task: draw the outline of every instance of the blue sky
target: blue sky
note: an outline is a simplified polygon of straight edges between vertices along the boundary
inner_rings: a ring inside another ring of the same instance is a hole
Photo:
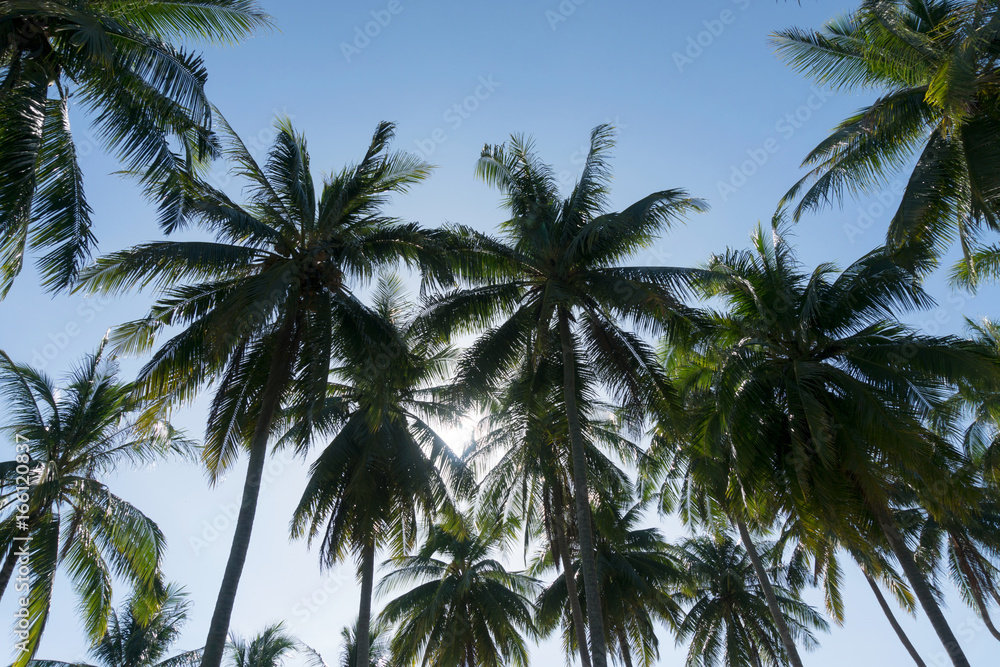
[[[237,47],[207,49],[209,93],[250,147],[263,154],[273,137],[271,120],[286,114],[308,138],[314,171],[325,174],[359,158],[379,120],[398,122],[396,148],[419,152],[438,167],[431,178],[391,206],[396,215],[431,226],[456,221],[491,231],[503,217],[497,194],[473,178],[473,166],[484,143],[501,143],[513,132],[534,135],[539,151],[569,187],[578,171],[591,127],[610,121],[618,128],[612,207],[618,209],[653,191],[679,186],[710,202],[712,210],[671,231],[637,262],[691,266],[728,246],[745,247],[751,227],[770,218],[781,195],[800,176],[799,161],[844,116],[873,99],[875,94],[834,95],[797,76],[777,60],[766,38],[771,31],[793,25],[813,27],[855,5],[853,1],[716,0],[680,3],[591,0],[485,2],[382,0],[341,3],[306,1],[280,3],[264,0],[279,29]],[[358,596],[352,563],[320,574],[317,553],[287,539],[287,523],[304,482],[304,463],[279,455],[271,460],[232,628],[247,635],[278,619],[332,662],[338,656],[340,628],[356,617]],[[166,576],[187,586],[195,607],[177,649],[195,648],[203,642],[230,543],[244,471],[242,465],[212,489],[201,471],[187,463],[164,463],[151,469],[120,472],[111,486],[157,520],[169,539]],[[148,303],[148,294],[116,301],[41,293],[35,273],[27,269],[0,308],[0,348],[57,376],[96,346],[107,328],[138,315]],[[118,165],[94,147],[83,117],[74,120],[102,252],[159,237],[152,211],[130,184],[110,175]],[[810,216],[795,227],[795,244],[807,265],[829,260],[844,265],[879,244],[900,187],[896,180],[879,196]],[[823,648],[806,658],[812,666],[905,663],[907,659],[861,577],[847,566],[847,624],[820,638]],[[996,291],[986,288],[976,297],[953,293],[936,277],[930,283],[940,305],[911,319],[933,333],[960,330],[963,318],[996,314]],[[86,656],[68,580],[58,580],[53,614],[39,657],[76,661]],[[996,647],[970,611],[949,592],[949,616],[973,664],[984,664]],[[930,665],[944,664],[943,651],[927,623],[903,618],[906,629]],[[203,428],[204,400],[179,414],[177,421],[197,435]],[[532,651],[536,662],[563,660],[556,640]],[[662,664],[682,664],[682,651],[664,634]],[[13,608],[9,598],[0,607],[0,618],[10,618]],[[142,360],[125,360],[125,373],[133,373]]]

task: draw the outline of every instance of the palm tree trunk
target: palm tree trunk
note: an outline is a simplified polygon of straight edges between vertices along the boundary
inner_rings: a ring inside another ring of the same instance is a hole
[[[777,598],[756,548],[745,524],[740,518],[734,519],[737,526],[744,546],[746,550],[765,596],[766,601],[785,649],[790,663],[795,667],[804,667],[786,622],[778,604]]]
[[[369,667],[370,655],[370,639],[369,635],[371,615],[375,559],[375,546],[374,535],[362,549],[362,569],[361,596],[356,637],[357,652],[356,667]]]
[[[629,646],[625,634],[623,630],[619,630],[618,637],[623,663],[623,667],[633,667]]]
[[[591,656],[593,667],[607,667],[607,650],[598,584],[596,561],[596,552],[590,513],[586,458],[576,397],[576,376],[575,353],[569,325],[569,313],[561,306],[558,311],[558,321],[564,368],[564,392],[571,445],[571,455],[581,563],[589,627]]]
[[[1000,634],[995,627],[989,614],[988,607],[982,593],[978,580],[965,552],[954,538],[951,538],[953,549],[960,568],[968,581],[968,587],[982,619],[988,630],[994,638],[1000,641]]]
[[[873,578],[869,575],[867,571],[864,571],[865,578],[874,593],[881,608],[898,637],[918,667],[926,667],[926,665],[908,638],[903,629],[899,624],[890,606]]]
[[[249,461],[242,499],[230,552],[208,634],[200,667],[220,667],[223,655],[235,600],[250,541],[263,473],[271,427],[288,374],[291,361],[291,333],[294,316],[292,311],[287,317],[277,335],[267,381],[262,398],[260,411],[251,441]]]
[[[922,607],[955,667],[970,667],[970,664],[953,633],[938,604],[926,580],[920,571],[897,526],[889,514],[887,507],[880,503],[872,501],[868,494],[863,494],[865,501],[879,525]]]
[[[561,486],[557,483],[554,487],[553,525],[558,556],[562,563],[565,576],[568,596],[577,639],[582,667],[591,667],[591,663],[587,639],[586,626],[569,552],[568,541],[563,513],[565,500],[563,496]]]

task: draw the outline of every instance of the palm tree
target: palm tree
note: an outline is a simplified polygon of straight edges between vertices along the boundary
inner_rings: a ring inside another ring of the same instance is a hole
[[[963,484],[950,484],[959,456],[950,442],[934,433],[928,421],[957,384],[996,386],[997,361],[983,345],[951,337],[924,336],[897,322],[896,315],[932,304],[914,275],[894,264],[885,250],[871,252],[838,274],[830,264],[805,274],[782,237],[782,228],[777,222],[769,239],[759,227],[753,238],[753,250],[731,251],[712,259],[710,269],[725,277],[705,290],[725,302],[727,310],[715,318],[717,328],[703,345],[727,351],[714,379],[719,425],[732,441],[734,473],[747,494],[779,504],[780,510],[847,538],[871,524],[877,525],[955,665],[968,664],[892,513],[892,485],[898,482],[943,490],[928,509],[937,515],[946,506],[957,512],[963,505]],[[766,479],[766,488],[754,491]]]
[[[602,502],[594,509],[594,521],[598,552],[597,556],[604,625],[609,642],[625,667],[633,667],[633,652],[638,654],[644,667],[654,665],[659,657],[658,640],[655,634],[655,621],[663,621],[671,624],[676,621],[679,608],[669,595],[681,582],[680,566],[668,551],[668,545],[658,529],[638,527],[643,508],[642,503],[628,508],[621,499],[614,503]],[[570,593],[567,586],[568,581],[579,576],[579,560],[560,575],[543,592],[537,601],[539,624],[542,631],[550,631],[562,622],[564,629],[564,645],[570,650],[577,637],[574,627],[577,621],[571,613],[567,613]],[[533,569],[533,573],[553,566],[555,561],[550,549]]]
[[[887,554],[888,548],[877,527],[872,526],[867,534],[858,534],[847,544],[830,532],[818,536],[795,517],[788,517],[773,551],[776,557],[784,554],[789,541],[798,540],[791,552],[788,584],[793,591],[798,592],[806,582],[822,586],[826,609],[839,626],[846,622],[845,603],[841,588],[843,573],[840,556],[846,551],[858,565],[880,607],[900,641],[918,667],[926,667],[926,665],[893,613],[892,608],[882,592],[876,577],[887,586],[899,605],[908,613],[916,615],[916,599],[890,561],[891,555]]]
[[[140,611],[139,607],[145,603],[133,597],[126,604],[121,615],[112,610],[109,616],[107,633],[90,651],[99,667],[195,667],[201,661],[201,649],[186,652],[164,659],[171,645],[177,640],[190,609],[190,604],[184,591],[172,584],[165,587],[152,614]],[[95,667],[84,663],[68,663],[59,661],[33,660],[28,663],[28,667]]]
[[[917,559],[932,573],[946,568],[951,579],[967,604],[975,610],[994,639],[1000,641],[1000,634],[990,615],[990,607],[1000,603],[1000,587],[996,584],[999,572],[996,564],[1000,554],[1000,507],[994,494],[990,494],[984,489],[979,489],[981,499],[972,513],[958,515],[946,512],[937,518],[922,510],[918,510],[919,534]],[[942,567],[947,562],[947,568]]]
[[[308,667],[327,667],[322,658],[316,651],[284,631],[283,623],[279,622],[271,625],[250,638],[243,638],[232,634],[226,646],[229,658],[227,667],[283,667],[286,658],[293,654],[305,654]]]
[[[370,625],[368,634],[369,640],[369,651],[368,664],[374,667],[385,667],[388,663],[390,653],[389,642],[389,629],[383,623],[375,622]],[[357,622],[351,626],[342,628],[341,635],[343,641],[339,663],[339,667],[356,667],[358,662],[357,655]]]
[[[524,636],[535,637],[530,598],[537,586],[537,582],[523,574],[508,572],[495,557],[506,539],[506,527],[500,524],[477,534],[466,518],[458,516],[447,525],[438,524],[431,527],[427,538],[415,555],[396,559],[397,567],[378,584],[379,594],[416,584],[413,588],[387,603],[381,617],[384,622],[396,626],[391,645],[394,665],[432,664],[441,667],[497,667],[510,664],[526,667],[529,660]]]
[[[456,353],[433,329],[428,329],[402,297],[401,282],[395,277],[382,281],[376,290],[373,314],[357,328],[345,323],[338,332],[338,357],[343,363],[331,371],[330,396],[336,411],[344,415],[330,443],[310,469],[310,476],[292,521],[292,536],[313,539],[322,533],[321,564],[329,568],[353,551],[357,558],[361,592],[357,637],[357,667],[368,667],[370,652],[369,631],[376,553],[381,548],[392,544],[396,555],[412,544],[419,526],[419,516],[430,517],[451,505],[449,484],[462,486],[462,463],[429,422],[436,420],[455,420],[462,414],[457,407],[450,406],[443,388]]]
[[[208,417],[204,460],[213,484],[231,467],[245,447],[249,453],[249,465],[233,542],[206,642],[204,667],[219,667],[240,578],[249,545],[269,439],[279,425],[274,417],[294,405],[305,423],[298,446],[308,445],[310,415],[319,414],[326,395],[328,367],[336,349],[338,330],[368,312],[350,291],[355,284],[365,284],[377,269],[403,260],[428,266],[438,258],[437,236],[381,213],[392,192],[402,192],[428,175],[428,165],[410,155],[388,151],[394,125],[380,122],[362,161],[327,178],[317,199],[305,139],[285,120],[278,120],[276,139],[262,167],[228,125],[225,153],[235,164],[238,174],[249,181],[249,204],[242,207],[216,188],[195,179],[185,184],[183,197],[168,207],[175,227],[194,223],[215,236],[216,241],[163,241],[148,243],[103,257],[81,275],[81,286],[93,292],[116,294],[132,288],[158,287],[162,294],[145,318],[120,326],[112,337],[120,350],[136,353],[150,349],[160,331],[172,326],[182,329],[158,350],[140,372],[138,384],[143,393],[167,404],[189,401],[204,384],[218,383]]]
[[[642,459],[639,471],[640,493],[645,499],[655,497],[662,514],[678,513],[681,520],[692,529],[704,527],[716,534],[725,533],[730,523],[739,532],[743,547],[751,563],[788,661],[795,667],[803,667],[793,633],[787,624],[762,556],[755,543],[751,526],[755,526],[758,532],[767,532],[785,509],[773,501],[780,496],[774,488],[768,488],[766,475],[756,479],[753,489],[745,490],[736,471],[734,442],[723,420],[716,376],[729,351],[724,347],[708,345],[698,349],[683,345],[671,345],[667,340],[664,351],[664,368],[679,400],[659,406],[647,456]]]
[[[163,421],[148,429],[140,428],[134,414],[143,407],[134,397],[134,384],[119,381],[117,364],[101,344],[97,352],[84,358],[61,387],[39,370],[15,363],[0,351],[0,395],[4,399],[7,418],[3,431],[15,442],[16,460],[1,463],[0,494],[0,551],[4,559],[0,577],[0,596],[6,589],[19,557],[26,559],[30,574],[28,597],[28,634],[15,665],[21,667],[35,654],[48,618],[57,568],[63,568],[75,585],[86,632],[96,642],[107,632],[115,576],[125,579],[134,591],[133,600],[139,610],[152,608],[161,586],[159,570],[165,547],[164,537],[154,522],[134,506],[113,493],[103,480],[125,464],[150,463],[169,453],[190,454],[193,445]]]
[[[575,544],[576,527],[572,509],[573,505],[567,422],[561,382],[563,377],[561,355],[554,345],[551,353],[541,359],[525,358],[509,383],[486,409],[488,413],[480,423],[480,429],[465,457],[481,477],[476,494],[481,523],[516,522],[523,528],[525,556],[533,538],[543,534],[555,559],[554,567],[573,572],[572,548]],[[628,477],[602,449],[615,453],[623,462],[633,462],[642,454],[638,447],[621,436],[616,424],[598,415],[609,408],[597,401],[587,377],[579,377],[577,385],[589,480],[601,497],[631,498],[634,490]],[[576,639],[575,646],[584,667],[590,667],[585,618],[575,576],[565,580]]]
[[[721,663],[729,667],[762,667],[766,665],[788,665],[789,661],[752,563],[746,550],[725,533],[716,538],[700,537],[684,539],[672,550],[683,565],[686,581],[674,599],[687,608],[676,629],[677,644],[691,640],[686,663],[687,667],[711,667]],[[777,588],[777,597],[784,622],[797,641],[808,648],[817,645],[812,630],[827,630],[827,623],[818,613],[799,599],[793,591]]]
[[[590,493],[576,384],[580,364],[588,363],[590,372],[635,416],[654,393],[658,372],[652,352],[640,337],[619,327],[619,320],[650,327],[659,320],[675,319],[685,310],[676,295],[692,272],[675,268],[617,266],[656,239],[662,230],[688,212],[705,210],[705,204],[676,189],[653,193],[618,213],[606,213],[610,178],[608,153],[613,144],[613,128],[605,124],[592,131],[590,149],[579,180],[567,199],[561,201],[552,169],[539,160],[530,141],[515,135],[507,146],[486,146],[476,168],[478,175],[503,193],[503,202],[513,217],[501,224],[501,239],[468,230],[458,230],[468,245],[479,250],[482,260],[466,273],[467,287],[444,294],[431,309],[440,328],[467,331],[489,327],[502,318],[472,346],[460,368],[458,382],[472,392],[488,392],[505,381],[511,368],[524,356],[543,353],[551,331],[557,332],[563,363],[563,388],[571,453],[573,485],[587,605],[593,667],[607,667],[589,502]]]
[[[22,266],[26,247],[45,252],[37,261],[46,288],[60,289],[73,282],[95,242],[77,154],[69,123],[70,100],[77,100],[96,121],[95,136],[131,170],[145,169],[146,176],[154,179],[212,154],[211,111],[204,91],[207,75],[201,58],[174,44],[182,41],[236,42],[271,23],[252,0],[191,0],[116,2],[53,0],[42,3],[20,0],[4,2],[0,12],[0,299],[6,294]],[[170,139],[178,140],[187,155],[175,155]]]
[[[917,159],[887,233],[893,248],[913,240],[931,245],[939,254],[957,234],[968,262],[981,262],[992,253],[988,268],[993,274],[1000,265],[995,244],[985,253],[976,250],[983,230],[1000,231],[1000,144],[995,139],[1000,123],[997,82],[1000,12],[994,2],[944,0],[865,0],[856,11],[830,22],[819,31],[792,29],[777,32],[772,40],[779,53],[795,70],[838,90],[876,89],[881,97],[842,122],[803,161],[812,170],[787,193],[782,203],[798,199],[794,217],[844,196],[878,192],[886,187],[891,176]]]

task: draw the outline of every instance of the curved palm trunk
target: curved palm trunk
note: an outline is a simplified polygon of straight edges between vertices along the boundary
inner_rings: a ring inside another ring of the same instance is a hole
[[[244,485],[242,500],[230,552],[202,656],[201,667],[220,667],[223,655],[235,600],[250,541],[263,473],[271,427],[288,374],[291,358],[291,328],[294,317],[291,313],[278,334],[265,389],[262,398],[260,415],[257,420],[251,442],[248,469]]]
[[[607,667],[607,650],[599,591],[595,548],[590,511],[586,460],[578,408],[576,401],[576,368],[568,312],[560,306],[558,313],[558,322],[564,367],[564,391],[571,445],[571,457],[578,530],[580,545],[580,553],[589,628],[591,656],[593,667]]]
[[[969,589],[978,610],[983,621],[991,635],[1000,642],[1000,634],[992,621],[979,581],[968,559],[968,555],[955,539],[951,538],[954,552],[960,568],[969,583]]]
[[[926,665],[910,641],[895,617],[891,608],[874,579],[865,570],[864,575],[875,596],[882,610],[896,634],[918,667],[926,667]]]
[[[558,557],[561,561],[565,575],[568,596],[577,639],[582,667],[591,667],[591,663],[587,639],[586,626],[572,565],[563,515],[565,502],[560,485],[556,483],[554,490],[553,526]]]
[[[770,611],[783,644],[790,663],[795,667],[804,667],[786,622],[780,608],[768,575],[761,560],[754,543],[744,522],[739,518],[734,519],[737,526],[743,543],[763,591]]]
[[[361,596],[356,638],[356,667],[369,667],[370,657],[370,632],[371,605],[373,590],[375,555],[374,536],[369,543],[363,546],[362,553],[362,567]]]
[[[929,585],[919,569],[899,530],[885,506],[870,499],[867,494],[863,494],[865,501],[877,521],[924,611],[955,667],[971,667],[966,657],[934,597]]]

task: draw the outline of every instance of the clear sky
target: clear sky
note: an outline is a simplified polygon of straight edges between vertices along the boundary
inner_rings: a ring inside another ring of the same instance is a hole
[[[833,95],[798,77],[778,61],[766,40],[771,31],[794,25],[812,27],[854,6],[857,0],[712,0],[697,2],[610,2],[606,0],[463,2],[456,0],[373,0],[338,2],[262,0],[279,29],[237,47],[208,49],[209,93],[247,143],[262,155],[272,139],[271,122],[276,113],[287,115],[308,138],[314,171],[325,174],[359,158],[379,120],[398,122],[396,148],[420,152],[438,167],[431,179],[394,203],[393,213],[432,226],[451,220],[491,231],[503,217],[497,194],[473,178],[473,166],[484,143],[501,143],[513,132],[534,135],[540,152],[569,187],[577,174],[591,128],[609,120],[619,128],[612,205],[616,210],[655,190],[680,187],[711,202],[712,210],[671,231],[637,262],[691,266],[728,246],[744,247],[757,220],[769,220],[781,195],[800,176],[799,161],[843,116],[874,99],[874,94]],[[278,619],[332,662],[338,658],[340,628],[356,618],[358,597],[353,563],[321,574],[316,553],[288,540],[287,523],[304,483],[304,463],[277,455],[271,462],[231,627],[247,635]],[[231,540],[245,467],[239,467],[212,489],[198,467],[169,462],[147,470],[121,472],[110,485],[157,521],[169,539],[166,576],[187,586],[195,606],[177,649],[193,649],[203,643]],[[0,346],[13,357],[59,376],[97,344],[107,328],[141,314],[149,295],[113,302],[73,295],[45,296],[33,271],[27,269],[0,308]],[[110,174],[119,167],[91,144],[85,118],[77,118],[73,128],[83,154],[87,188],[103,252],[159,237],[151,209],[129,184]],[[799,254],[809,265],[832,260],[843,266],[880,243],[899,187],[898,181],[878,197],[805,218],[795,229]],[[814,667],[854,664],[906,664],[908,659],[859,574],[846,566],[847,624],[820,638],[822,648],[804,659]],[[940,306],[912,319],[932,333],[960,330],[963,318],[997,314],[996,289],[984,289],[977,298],[951,293],[937,277],[931,283]],[[58,579],[52,617],[38,657],[75,661],[86,657],[69,581]],[[949,588],[948,615],[973,664],[995,662],[996,644]],[[903,618],[906,629],[929,665],[944,665],[945,656],[928,623]],[[179,424],[200,435],[204,414],[204,401],[178,416]],[[557,640],[533,650],[536,665],[563,661]],[[683,664],[682,651],[663,633],[662,665]],[[0,607],[0,619],[9,619],[14,607],[10,595]],[[141,359],[123,363],[126,374],[135,372]],[[668,522],[668,538],[680,536]]]

